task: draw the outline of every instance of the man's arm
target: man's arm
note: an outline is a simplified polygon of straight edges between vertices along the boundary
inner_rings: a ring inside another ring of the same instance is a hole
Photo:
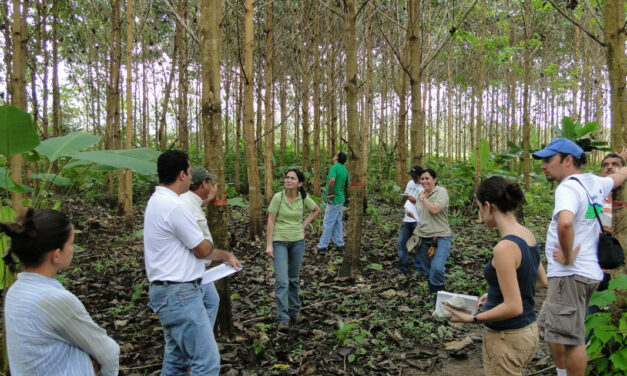
[[[329,187],[327,193],[327,198],[329,199],[333,197],[335,197],[336,196],[332,194],[335,183],[335,177],[331,177],[329,180]]]
[[[238,269],[241,267],[241,263],[239,261],[232,253],[221,250],[214,247],[213,243],[212,243],[205,239],[202,242],[192,249],[197,258],[214,260],[225,261],[236,269]]]
[[[627,181],[627,167],[622,167],[615,173],[608,176],[614,180],[614,184],[613,189],[615,189],[623,184],[626,179]]]
[[[559,249],[563,255],[563,260],[557,260],[564,265],[569,265],[573,262],[576,255],[573,255],[574,231],[574,213],[568,210],[563,210],[558,213],[557,227],[557,231],[559,243]]]

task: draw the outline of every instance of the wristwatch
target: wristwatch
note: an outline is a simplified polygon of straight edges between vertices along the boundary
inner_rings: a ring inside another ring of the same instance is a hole
[[[477,323],[479,322],[477,316],[476,312],[473,316],[473,323]]]

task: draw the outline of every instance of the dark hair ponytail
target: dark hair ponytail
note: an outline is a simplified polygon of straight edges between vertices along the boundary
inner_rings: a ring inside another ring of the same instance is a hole
[[[10,247],[3,259],[5,264],[13,271],[16,269],[16,262],[13,255],[17,257],[24,267],[35,267],[41,265],[44,259],[45,254],[55,249],[62,248],[69,238],[71,233],[71,225],[68,216],[53,209],[44,209],[34,210],[30,207],[25,214],[21,216],[13,223],[0,223],[0,232],[3,232],[11,238]]]
[[[501,212],[508,212],[516,210],[525,202],[525,196],[519,184],[513,181],[508,180],[500,176],[492,176],[481,183],[476,193],[477,200],[483,205],[486,201],[496,206]]]
[[[299,183],[302,183],[304,184],[305,178],[303,172],[298,169],[294,168],[287,170],[286,175],[286,177],[288,172],[294,172],[296,175]],[[300,193],[303,200],[307,197],[307,193],[303,185],[301,184],[301,186],[297,189]]]

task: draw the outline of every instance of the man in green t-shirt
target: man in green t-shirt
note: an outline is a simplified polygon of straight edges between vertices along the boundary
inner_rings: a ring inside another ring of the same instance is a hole
[[[329,170],[325,191],[327,204],[323,224],[324,230],[317,247],[321,251],[326,251],[331,240],[339,248],[344,246],[343,236],[342,215],[342,210],[345,199],[344,191],[346,187],[350,182],[348,172],[344,164],[347,159],[346,153],[340,152],[333,157],[333,164]]]

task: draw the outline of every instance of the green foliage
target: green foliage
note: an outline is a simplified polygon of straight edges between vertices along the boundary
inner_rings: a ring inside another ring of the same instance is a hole
[[[590,358],[589,367],[595,374],[605,376],[621,374],[627,374],[627,312],[618,312],[619,315],[608,312],[602,311],[586,317],[586,336],[591,336],[586,349],[589,360]],[[602,307],[607,307],[616,301],[616,290],[625,290],[627,287],[627,274],[619,274],[616,279],[611,280],[607,291],[595,292],[591,300],[590,304]]]
[[[31,150],[41,142],[34,129],[31,116],[17,107],[8,105],[4,105],[0,107],[0,141],[0,154],[9,157],[13,155]]]
[[[70,155],[84,149],[92,146],[100,141],[101,137],[82,133],[72,133],[64,136],[51,138],[45,140],[34,150],[45,156],[51,162],[55,161],[61,157]]]
[[[584,125],[575,121],[569,117],[562,117],[562,128],[553,126],[556,138],[567,138],[577,143],[584,151],[589,152],[593,150],[611,151],[607,146],[607,142],[603,141],[593,141],[588,135],[596,130],[598,126],[598,122],[589,122]]]
[[[364,343],[365,337],[373,337],[369,330],[365,330],[359,327],[358,323],[354,322],[350,323],[344,323],[342,319],[338,319],[338,329],[333,332],[337,345],[341,346],[354,345],[361,345]]]

